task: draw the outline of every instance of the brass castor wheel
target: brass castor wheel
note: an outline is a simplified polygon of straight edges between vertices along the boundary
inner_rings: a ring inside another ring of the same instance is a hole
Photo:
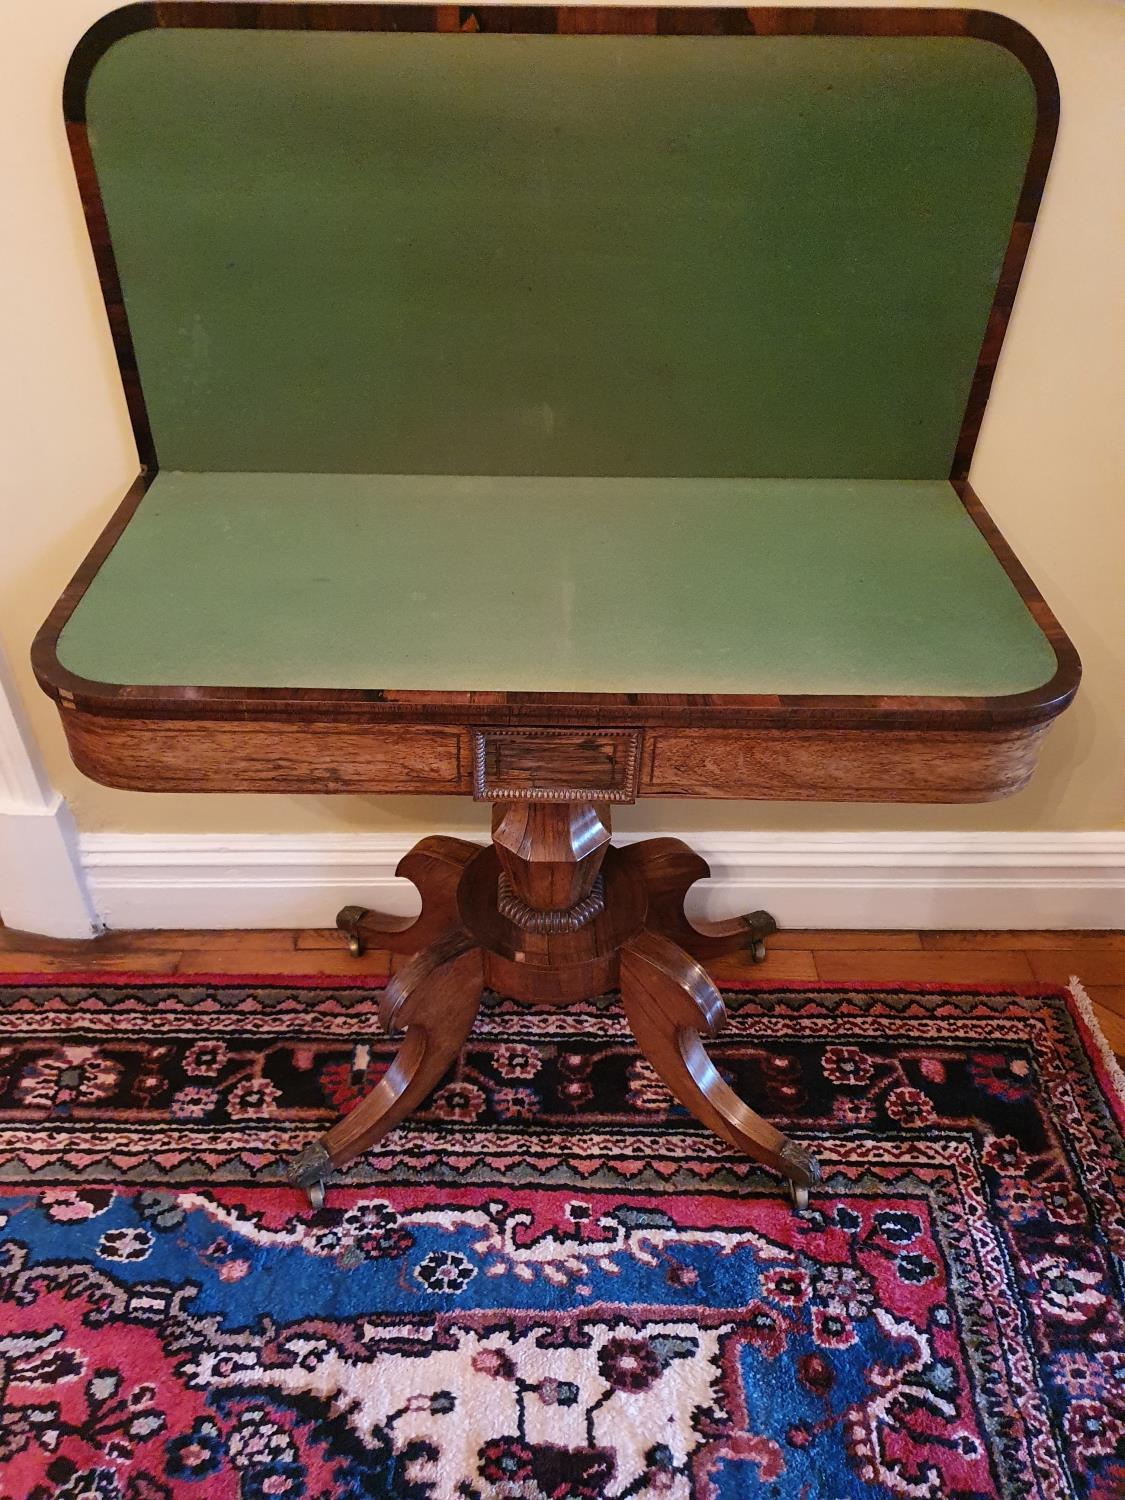
[[[313,1210],[323,1207],[325,1199],[325,1179],[331,1170],[331,1157],[320,1141],[307,1144],[286,1168],[286,1178],[291,1185],[304,1191]]]
[[[810,1186],[821,1181],[821,1169],[816,1157],[792,1140],[787,1140],[779,1153],[779,1169],[787,1175],[787,1189],[793,1205],[800,1214],[808,1210]]]
[[[368,913],[366,908],[350,905],[341,909],[336,918],[336,926],[346,935],[349,954],[356,959],[363,956],[366,951],[366,944],[361,933],[360,925]]]
[[[751,959],[754,964],[759,964],[765,961],[767,955],[766,946],[766,939],[779,930],[776,921],[771,914],[763,910],[756,910],[743,919],[751,937],[750,950]]]

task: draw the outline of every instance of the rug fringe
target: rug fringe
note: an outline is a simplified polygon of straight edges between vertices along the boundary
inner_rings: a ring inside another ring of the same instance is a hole
[[[1091,1036],[1106,1074],[1116,1093],[1120,1104],[1125,1108],[1125,1075],[1099,1023],[1090,998],[1078,976],[1071,975],[1067,987],[1077,1009]]]

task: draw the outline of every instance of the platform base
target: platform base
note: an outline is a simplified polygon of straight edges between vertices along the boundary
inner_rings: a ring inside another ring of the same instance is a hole
[[[453,1065],[471,1030],[485,987],[520,1000],[564,1005],[616,989],[638,1046],[679,1102],[724,1140],[785,1178],[796,1206],[803,1209],[820,1174],[816,1159],[753,1111],[722,1079],[703,1046],[727,1018],[721,994],[702,966],[709,960],[742,951],[759,961],[776,923],[765,911],[699,928],[688,921],[683,904],[689,887],[710,872],[704,860],[675,838],[659,838],[618,849],[610,844],[607,812],[586,803],[496,808],[493,845],[482,846],[450,837],[425,838],[399,863],[398,872],[418,885],[423,909],[415,921],[392,920],[355,906],[344,907],[336,920],[354,954],[371,947],[411,956],[387,985],[379,1014],[384,1030],[404,1033],[400,1048],[380,1082],[357,1107],[299,1155],[289,1179],[320,1204],[327,1176],[373,1144],[422,1103]]]

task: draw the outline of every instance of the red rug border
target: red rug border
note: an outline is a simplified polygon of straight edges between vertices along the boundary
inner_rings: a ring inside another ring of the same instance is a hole
[[[0,973],[0,990],[14,985],[58,984],[68,986],[109,981],[139,986],[181,981],[198,984],[242,984],[280,987],[289,984],[307,988],[378,988],[388,983],[392,975],[375,972],[353,976],[317,973],[190,971],[107,970],[41,971]],[[988,983],[937,981],[757,980],[714,980],[718,989],[733,992],[786,991],[791,992],[857,989],[874,992],[957,993],[1034,996],[1049,992],[1073,999],[1068,987],[1047,981]]]

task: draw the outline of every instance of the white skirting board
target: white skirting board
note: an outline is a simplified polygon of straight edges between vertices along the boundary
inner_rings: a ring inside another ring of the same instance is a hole
[[[24,803],[0,807],[0,916],[7,927],[59,938],[90,938],[98,929],[78,864],[77,841],[69,808],[59,795],[38,804]]]
[[[98,930],[80,868],[73,820],[65,800],[50,786],[2,649],[0,649],[0,918],[9,927],[61,938],[88,938]]]
[[[787,928],[1117,928],[1125,926],[1125,832],[788,834],[715,831],[682,837],[711,864],[713,879],[696,887],[688,909],[698,916],[721,916],[764,906]],[[339,906],[354,902],[401,915],[418,909],[412,885],[393,877],[397,861],[416,839],[411,834],[301,836],[225,835],[144,835],[89,833],[80,837],[80,862],[97,916],[109,928],[191,927],[224,928],[331,926]]]

